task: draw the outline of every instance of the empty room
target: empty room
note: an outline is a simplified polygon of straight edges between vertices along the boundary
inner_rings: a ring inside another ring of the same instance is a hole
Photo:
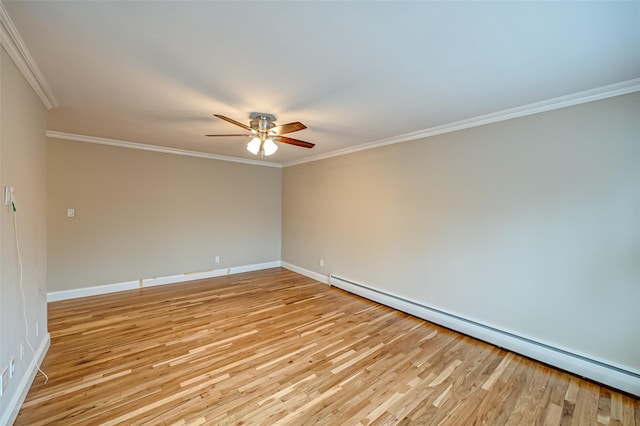
[[[0,218],[0,425],[640,425],[640,1],[545,2],[315,1],[0,1],[0,184],[3,200]]]

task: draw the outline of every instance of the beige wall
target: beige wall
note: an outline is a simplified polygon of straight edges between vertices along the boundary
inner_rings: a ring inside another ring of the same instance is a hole
[[[640,94],[636,93],[489,125],[286,168],[283,172],[283,216],[282,261],[322,274],[332,273],[442,310],[610,362],[638,372],[640,368],[640,100]],[[324,269],[319,266],[320,258],[326,261]]]
[[[28,332],[28,341],[37,351],[46,340],[47,315],[46,294],[46,130],[46,110],[5,51],[0,50],[0,190],[7,186],[13,186],[15,191],[16,217],[23,269],[23,286],[25,295]],[[0,371],[7,367],[11,358],[16,359],[16,374],[9,382],[6,394],[0,398],[0,425],[10,421],[9,417],[18,412],[14,410],[20,394],[31,386],[29,365],[33,360],[33,355],[26,343],[22,296],[19,289],[20,273],[16,244],[13,213],[10,208],[0,203]],[[20,360],[20,343],[26,348],[24,358]],[[36,321],[39,325],[39,337],[35,332]]]
[[[49,259],[48,288],[50,292],[207,270],[248,265],[279,260],[281,227],[281,169],[144,151],[56,139],[48,139],[48,247]],[[67,218],[67,208],[75,208],[76,218]],[[220,264],[214,264],[215,256],[220,256]]]

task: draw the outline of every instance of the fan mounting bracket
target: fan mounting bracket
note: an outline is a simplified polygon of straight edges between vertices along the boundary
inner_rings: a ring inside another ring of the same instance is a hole
[[[256,119],[260,117],[265,117],[269,120],[268,121],[274,122],[277,121],[276,117],[272,114],[259,112],[251,112],[249,116],[250,119]]]

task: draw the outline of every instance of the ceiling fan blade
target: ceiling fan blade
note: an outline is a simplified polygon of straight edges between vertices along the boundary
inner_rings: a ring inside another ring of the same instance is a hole
[[[246,137],[253,136],[252,134],[210,134],[204,136],[211,137],[233,137],[242,136]]]
[[[225,116],[217,114],[212,114],[216,117],[226,121],[235,125],[243,128],[249,131],[253,130],[249,126],[237,121]]]
[[[273,140],[280,142],[294,145],[306,148],[312,148],[316,145],[315,144],[308,142],[296,139],[283,136],[275,136],[277,137],[273,137]]]
[[[308,128],[302,123],[300,122],[293,122],[285,124],[274,127],[271,131],[279,135],[298,131]]]

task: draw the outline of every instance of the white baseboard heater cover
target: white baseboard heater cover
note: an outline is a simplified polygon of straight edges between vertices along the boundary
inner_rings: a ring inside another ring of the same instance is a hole
[[[397,296],[332,274],[328,276],[330,285],[401,311],[498,346],[561,369],[615,388],[640,397],[640,374],[612,364],[529,338],[485,324],[474,321]]]

